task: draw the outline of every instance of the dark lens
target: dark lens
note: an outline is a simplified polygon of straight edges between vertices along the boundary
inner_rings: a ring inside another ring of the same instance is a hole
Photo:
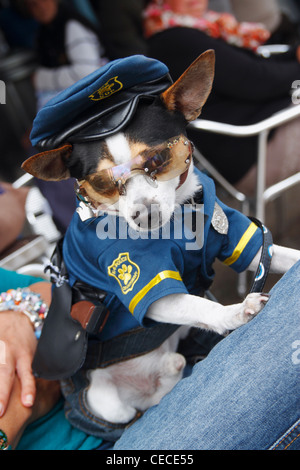
[[[99,174],[88,178],[88,181],[91,185],[94,190],[100,194],[108,196],[116,191],[116,187],[113,181],[109,179],[106,173],[102,173],[104,174],[102,175]]]
[[[146,169],[147,167],[150,173],[154,171],[158,174],[162,169],[168,165],[168,161],[170,157],[168,150],[165,149],[152,155],[147,161],[145,165]]]
[[[162,154],[157,154],[153,156],[151,160],[152,166],[158,167],[164,164],[165,160],[166,159],[164,159]]]

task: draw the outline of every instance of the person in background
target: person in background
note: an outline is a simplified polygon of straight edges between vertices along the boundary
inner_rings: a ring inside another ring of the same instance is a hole
[[[36,48],[38,59],[38,67],[34,74],[33,79],[38,99],[38,110],[48,99],[108,62],[108,59],[105,54],[104,42],[99,29],[68,4],[59,0],[23,0],[27,11],[36,21],[40,26],[36,40]]]
[[[72,84],[101,67],[109,61],[106,55],[103,36],[101,30],[75,9],[70,2],[64,2],[60,0],[19,0],[18,6],[24,14],[34,19],[38,26],[35,43],[38,65],[32,77],[34,87],[36,95],[36,105],[37,111],[56,95]],[[60,231],[64,233],[70,221],[76,206],[76,200],[74,194],[74,180],[60,182],[47,182],[39,180],[34,181],[48,201],[51,207],[56,225]],[[36,153],[35,149],[31,149],[31,154]]]
[[[256,51],[258,46],[265,43],[270,36],[269,32],[262,24],[245,22],[239,23],[231,13],[225,12],[216,12],[208,9],[208,1],[172,0],[169,1],[157,0],[149,3],[145,11],[145,24],[144,33],[146,38],[171,27],[180,26],[194,28],[204,32],[211,37],[221,39],[232,45]]]
[[[10,183],[4,182],[0,182],[0,204],[1,209],[0,212],[0,253],[7,249],[17,240],[21,233],[26,220],[25,205],[29,188],[14,188]]]
[[[143,31],[142,18],[143,10],[146,4],[146,0],[93,0],[91,3],[98,18],[107,42],[107,49],[110,59],[115,59],[136,54],[142,54],[147,55],[147,44],[143,36]]]
[[[257,55],[254,51],[258,44],[257,29],[248,30],[245,37],[242,28],[228,33],[228,26],[227,22],[211,21],[207,11],[208,0],[199,0],[195,2],[188,0],[162,0],[150,2],[145,11],[145,33],[148,37],[149,55],[165,63],[169,69],[172,77],[175,81],[193,61],[207,49],[215,49],[216,57],[215,77],[212,91],[202,111],[201,118],[236,125],[249,125],[269,117],[275,113],[292,105],[291,94],[292,84],[300,74],[300,47],[291,47],[288,52],[266,59]],[[257,138],[251,137],[241,139],[198,131],[189,130],[189,135],[199,150],[219,171],[227,180],[249,196],[254,195],[256,178]],[[267,186],[277,182],[300,170],[300,158],[298,141],[299,118],[270,133],[267,152]],[[254,47],[241,47],[247,38],[247,46],[252,45]]]

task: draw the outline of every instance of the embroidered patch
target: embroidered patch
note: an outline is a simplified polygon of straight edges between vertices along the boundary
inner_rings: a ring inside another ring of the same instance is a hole
[[[118,76],[117,76],[110,79],[101,87],[89,96],[90,99],[94,101],[99,101],[109,97],[111,95],[117,92],[123,88],[123,84],[118,80]]]
[[[129,253],[120,253],[117,259],[114,260],[112,264],[108,268],[108,274],[113,277],[117,280],[121,288],[123,294],[125,295],[132,290],[139,277],[140,273],[140,269],[139,269],[138,265],[130,260]]]

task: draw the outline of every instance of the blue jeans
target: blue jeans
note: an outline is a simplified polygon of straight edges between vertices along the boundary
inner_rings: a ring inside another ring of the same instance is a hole
[[[114,447],[114,450],[148,449],[153,450],[278,450],[283,449],[300,450],[300,408],[299,397],[300,339],[300,261],[276,284],[272,290],[270,299],[261,313],[250,322],[232,333],[214,347],[208,356],[194,367],[192,374],[183,380],[156,406],[148,410],[141,418],[125,431]]]

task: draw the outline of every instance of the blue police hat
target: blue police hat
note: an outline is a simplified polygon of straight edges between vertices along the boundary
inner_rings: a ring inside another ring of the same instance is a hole
[[[100,139],[117,132],[127,125],[134,113],[139,100],[143,97],[150,99],[161,93],[172,84],[168,69],[166,65],[156,60],[140,55],[136,55],[112,61],[80,80],[51,99],[38,113],[34,121],[30,137],[33,145],[44,150],[55,148],[66,142],[72,143],[83,142]]]

